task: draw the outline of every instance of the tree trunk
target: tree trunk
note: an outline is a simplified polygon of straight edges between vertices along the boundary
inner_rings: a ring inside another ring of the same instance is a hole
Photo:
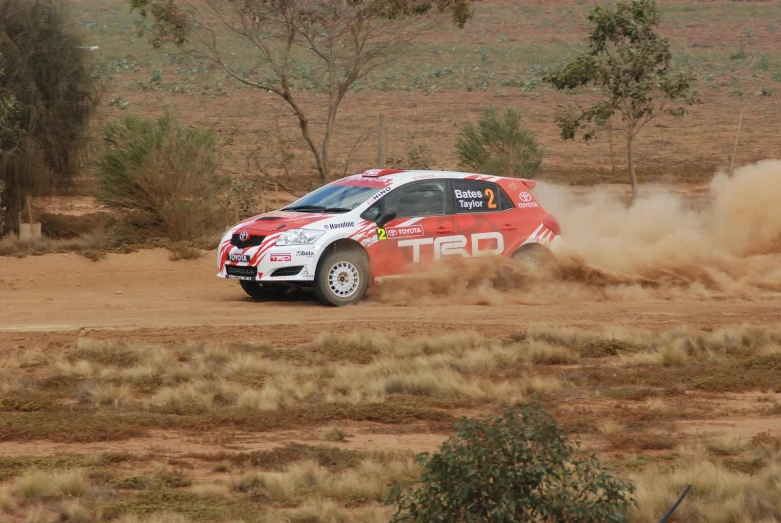
[[[611,163],[611,172],[614,180],[616,177],[616,165],[614,151],[613,135],[612,122],[608,122],[609,132],[609,147]]]
[[[630,178],[631,188],[632,202],[634,202],[637,196],[637,182],[634,169],[632,148],[633,140],[633,126],[629,125],[627,129],[627,163],[628,173]]]
[[[632,157],[632,131],[634,130],[631,126],[627,129],[626,138],[626,167],[629,174],[629,181],[632,185],[632,202],[634,202],[637,197],[637,178],[635,175],[635,167],[634,160]]]

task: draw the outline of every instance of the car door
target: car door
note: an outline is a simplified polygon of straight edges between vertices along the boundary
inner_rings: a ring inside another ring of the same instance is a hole
[[[520,244],[519,237],[520,218],[510,199],[498,185],[491,181],[452,180],[451,196],[454,213],[454,235],[466,238],[468,256],[495,255],[511,255]]]
[[[378,277],[397,275],[422,269],[427,265],[440,258],[442,249],[447,250],[450,246],[447,239],[452,236],[453,228],[451,201],[448,195],[449,185],[447,180],[436,179],[409,183],[392,191],[369,208],[362,217],[374,221],[385,211],[394,210],[397,216],[382,228],[377,230],[377,240],[367,247],[373,276]]]

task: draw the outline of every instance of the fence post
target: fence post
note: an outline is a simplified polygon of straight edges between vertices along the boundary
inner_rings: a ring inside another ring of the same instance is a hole
[[[378,153],[378,163],[377,168],[385,168],[386,152],[386,120],[385,115],[379,115],[379,130]]]

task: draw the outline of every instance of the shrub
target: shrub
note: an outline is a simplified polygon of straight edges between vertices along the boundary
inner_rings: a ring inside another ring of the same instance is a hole
[[[461,420],[455,433],[432,457],[424,454],[418,457],[424,471],[415,489],[393,488],[389,500],[397,506],[392,522],[423,522],[434,521],[467,522],[492,521],[515,522],[542,521],[596,523],[625,521],[624,513],[634,502],[632,496],[633,486],[613,477],[605,471],[594,457],[580,457],[554,419],[537,402],[506,410],[503,416]]]
[[[81,169],[84,146],[87,142],[88,124],[99,99],[98,85],[92,75],[91,57],[80,34],[74,31],[74,26],[68,19],[66,2],[50,0],[0,0],[0,67],[5,73],[0,79],[0,98],[13,99],[16,109],[6,124],[0,123],[0,129],[9,129],[8,125],[20,131],[15,137],[14,153],[0,156],[0,177],[5,183],[4,205],[8,208],[7,220],[10,229],[16,225],[18,211],[22,210],[25,196],[47,194],[57,187],[67,184]]]
[[[521,126],[521,112],[509,107],[503,117],[499,117],[495,108],[489,108],[483,113],[477,128],[470,122],[465,125],[460,132],[456,145],[457,154],[460,161],[459,165],[480,173],[527,178],[532,178],[540,172],[543,153],[538,147],[532,132]]]
[[[98,180],[98,202],[119,212],[127,235],[142,234],[154,236],[166,236],[175,241],[196,240],[222,223],[218,202],[220,193],[227,187],[228,180],[218,172],[218,155],[215,135],[210,131],[184,125],[168,112],[156,121],[130,116],[108,124],[104,132],[106,149],[99,163]]]

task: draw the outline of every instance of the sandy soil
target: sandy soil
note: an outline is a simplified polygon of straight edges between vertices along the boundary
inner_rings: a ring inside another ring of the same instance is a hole
[[[105,259],[94,262],[75,254],[56,254],[37,257],[0,259],[0,327],[3,339],[15,338],[22,332],[51,331],[78,331],[84,329],[141,329],[146,337],[154,336],[149,330],[161,329],[159,336],[164,338],[178,331],[199,332],[199,336],[220,337],[225,334],[249,338],[259,335],[282,339],[309,339],[312,331],[351,329],[360,326],[398,331],[408,334],[446,330],[454,326],[483,330],[500,329],[494,333],[512,332],[531,322],[589,326],[610,323],[653,327],[684,323],[706,327],[740,322],[772,323],[781,320],[781,309],[778,299],[767,298],[756,301],[726,299],[715,301],[638,301],[600,302],[571,300],[532,305],[458,305],[411,306],[387,305],[370,300],[356,306],[336,309],[321,306],[310,296],[284,303],[256,303],[247,298],[235,282],[218,279],[212,252],[198,260],[171,262],[166,250],[151,250],[127,255],[108,255]],[[314,328],[300,329],[303,321]]]

